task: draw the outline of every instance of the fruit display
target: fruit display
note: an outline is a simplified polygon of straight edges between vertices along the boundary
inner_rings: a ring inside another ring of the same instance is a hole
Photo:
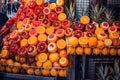
[[[62,77],[66,76],[66,72],[67,68],[69,65],[69,59],[66,48],[67,44],[66,43],[65,35],[70,36],[72,35],[73,30],[70,28],[71,24],[70,20],[67,19],[67,15],[64,12],[64,0],[55,0],[57,1],[53,3],[47,2],[44,3],[44,0],[21,0],[21,4],[16,14],[6,22],[5,27],[11,27],[13,24],[15,28],[12,30],[7,34],[5,36],[3,39],[3,47],[0,53],[0,64],[2,64],[3,70],[0,71],[3,71],[17,73],[26,73],[29,75],[33,75],[52,76],[56,76],[58,75]],[[2,31],[6,30],[3,27]],[[7,67],[5,66],[4,65],[8,65]]]

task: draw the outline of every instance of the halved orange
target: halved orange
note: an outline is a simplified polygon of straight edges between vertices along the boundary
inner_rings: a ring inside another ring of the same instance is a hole
[[[10,38],[12,39],[16,38],[19,34],[18,30],[14,30],[11,34],[10,32]]]
[[[56,42],[58,38],[57,38],[56,34],[52,34],[54,33],[48,35],[48,42]]]
[[[50,73],[49,69],[42,69],[42,71],[41,71],[43,76],[48,76]]]
[[[17,23],[17,27],[18,29],[22,27],[23,27],[23,22],[22,21],[18,21]]]
[[[29,18],[25,18],[23,21],[23,25],[29,24],[30,23],[30,19]]]
[[[95,48],[94,47],[93,52],[95,55],[99,55],[101,53],[101,49],[99,48]]]
[[[75,48],[77,46],[79,41],[78,38],[72,36],[67,38],[68,45],[73,45]]]
[[[97,43],[97,38],[95,37],[90,37],[89,40],[88,45],[89,43],[89,47],[95,47],[96,46],[98,42]]]
[[[107,36],[108,37],[106,33],[98,33],[97,36],[98,40],[103,40],[103,42],[106,38],[107,40]]]
[[[49,56],[49,60],[52,62],[57,62],[59,59],[59,54],[57,53],[51,53]]]
[[[90,22],[90,18],[87,16],[83,16],[80,18],[80,22],[83,24],[88,24]]]
[[[105,45],[103,41],[99,40],[98,39],[97,47],[104,47],[104,45]]]
[[[54,27],[50,26],[52,27],[47,27],[46,29],[46,33],[49,34],[55,33],[54,32]]]
[[[52,67],[52,62],[49,60],[47,60],[47,61],[43,63],[43,67],[46,68],[47,68],[50,67],[48,68]]]
[[[64,0],[56,0],[56,4],[59,6],[63,6],[64,4]]]
[[[18,32],[21,33],[24,31],[25,31],[25,27],[22,27],[18,29]]]
[[[112,40],[119,38],[119,32],[113,32],[109,33],[109,38]]]
[[[42,27],[38,27],[36,30],[38,34],[42,34],[45,33],[45,27],[41,26]]]
[[[114,56],[115,55],[117,54],[117,50],[113,48],[111,48],[110,51],[110,55]]]
[[[20,46],[28,46],[28,40],[26,39],[22,39],[20,43]]]
[[[64,29],[57,29],[56,32],[55,32],[58,37],[64,37],[65,32]]]
[[[37,61],[36,64],[37,67],[41,67],[42,66],[42,62],[41,61]]]
[[[80,37],[79,39],[79,43],[82,47],[87,46],[88,42],[89,41],[87,37]]]
[[[75,52],[75,46],[71,45],[68,45],[67,49],[67,53],[70,54],[74,54]]]
[[[58,49],[64,49],[66,46],[66,41],[64,39],[60,39],[57,41],[57,45]]]
[[[40,41],[44,41],[44,43],[47,39],[47,35],[45,34],[40,34],[38,37],[39,42]]]
[[[96,28],[95,33],[96,35],[100,33],[104,33],[104,30],[101,28]]]
[[[38,5],[42,5],[44,2],[44,0],[36,0],[36,4]]]
[[[109,53],[109,48],[103,48],[102,51],[103,56],[104,55],[108,55]]]
[[[63,57],[62,56],[59,60],[59,64],[64,67],[68,66],[68,62],[69,63],[67,58]]]
[[[58,73],[56,69],[54,68],[53,67],[50,71],[51,76],[57,76]]]
[[[32,36],[28,38],[28,44],[32,45],[36,45],[38,42],[38,40],[36,36]]]
[[[9,51],[5,49],[4,49],[2,50],[1,51],[1,57],[4,58],[9,58]]]
[[[38,60],[38,61],[42,62],[46,62],[48,58],[48,57],[47,53],[41,53],[37,56]]]
[[[112,44],[112,40],[110,39],[105,39],[104,42],[105,46],[111,46]]]
[[[64,21],[67,17],[65,13],[60,13],[58,16],[58,20],[60,21]]]
[[[51,10],[55,10],[56,6],[56,3],[51,3],[49,7]]]
[[[85,49],[84,47],[84,52],[86,55],[90,55],[92,53],[92,49],[88,47],[86,47]]]
[[[51,54],[52,53],[57,51],[57,47],[55,43],[53,42],[52,42],[48,44],[48,50]]]
[[[81,47],[77,47],[76,50],[76,54],[78,55],[82,55],[84,51],[85,50]]]

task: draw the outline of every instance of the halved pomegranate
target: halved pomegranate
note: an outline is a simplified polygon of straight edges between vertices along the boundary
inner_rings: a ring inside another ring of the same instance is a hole
[[[17,51],[17,52],[20,56],[24,56],[27,55],[27,51],[26,47],[20,47]]]
[[[84,33],[80,30],[75,30],[72,35],[77,38],[83,37],[84,35]]]
[[[86,25],[86,31],[91,32],[95,32],[96,26],[94,24],[90,23]]]
[[[60,21],[54,21],[52,25],[55,29],[59,29],[61,26],[62,25]]]
[[[57,14],[64,12],[64,10],[63,6],[56,6],[55,11]]]
[[[71,26],[71,22],[67,19],[63,21],[62,22],[62,27],[65,28],[69,28]]]
[[[58,37],[64,37],[65,32],[64,29],[57,29],[56,32],[55,32]]]
[[[38,42],[37,48],[38,52],[42,52],[41,53],[46,51],[47,48],[47,44],[44,42],[40,42],[39,44]]]
[[[79,30],[83,31],[84,29],[84,25],[83,24],[79,22],[75,22],[74,25],[74,30]]]
[[[50,12],[49,16],[48,14],[48,19],[51,21],[56,21],[58,18],[58,16],[56,12]]]
[[[73,29],[71,28],[66,28],[65,31],[65,35],[67,36],[71,36],[73,32]]]

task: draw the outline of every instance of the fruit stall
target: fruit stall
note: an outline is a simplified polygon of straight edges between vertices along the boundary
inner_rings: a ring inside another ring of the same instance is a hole
[[[19,8],[15,14],[8,20],[0,31],[0,37],[1,45],[0,43],[1,48],[0,53],[0,79],[5,80],[86,80],[84,79],[93,80],[98,80],[96,79],[105,80],[120,80],[120,64],[119,60],[120,56],[120,18],[115,16],[114,11],[110,9],[109,3],[102,0],[98,2],[94,2],[93,0],[81,0],[80,2],[76,0],[51,0],[46,2],[43,0],[21,0],[21,4]]]

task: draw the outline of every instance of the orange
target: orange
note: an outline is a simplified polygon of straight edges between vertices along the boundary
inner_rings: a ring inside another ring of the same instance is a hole
[[[80,22],[83,24],[88,24],[90,22],[90,18],[87,16],[83,16],[80,18]]]
[[[68,59],[64,57],[61,57],[59,60],[59,64],[64,67],[68,66]]]
[[[74,54],[75,52],[75,47],[72,45],[68,45],[67,49],[67,53],[70,54]]]
[[[92,53],[92,49],[90,48],[84,48],[84,52],[86,55],[90,55]]]
[[[34,71],[35,75],[40,76],[41,74],[41,70],[39,69],[34,69]]]
[[[44,41],[44,43],[47,39],[47,35],[45,34],[40,34],[38,37],[38,41],[41,41],[39,42]]]
[[[60,39],[57,41],[57,45],[58,49],[64,49],[66,46],[66,41],[64,39]]]
[[[2,50],[1,51],[1,57],[4,58],[9,58],[9,51],[5,49],[4,49]]]
[[[23,21],[23,25],[25,26],[25,25],[30,23],[30,19],[29,18],[25,18]]]
[[[117,49],[117,53],[120,57],[120,48]]]
[[[14,30],[11,34],[10,32],[10,37],[11,39],[16,38],[19,34],[18,30]]]
[[[47,60],[47,61],[43,63],[43,67],[45,68],[50,67],[52,67],[52,62],[49,60]]]
[[[22,27],[23,27],[23,22],[22,21],[18,21],[17,24],[17,26],[16,26],[18,29]]]
[[[104,55],[108,55],[109,53],[109,49],[107,48],[103,48],[102,51],[103,56]]]
[[[52,68],[50,71],[51,76],[57,76],[58,73],[56,69]]]
[[[60,57],[67,57],[67,52],[64,48],[62,51],[61,49],[59,53]]]
[[[107,46],[111,46],[112,44],[112,40],[110,39],[105,39],[104,43],[106,47]]]
[[[95,33],[96,35],[100,33],[104,33],[104,30],[101,28],[96,28]]]
[[[104,45],[105,45],[103,41],[99,40],[98,39],[97,47],[104,47]]]
[[[59,70],[58,69],[58,73],[60,77],[65,77],[66,75],[66,70],[61,70],[63,69]]]
[[[38,40],[36,36],[32,36],[28,38],[28,44],[32,45],[36,45],[38,42]]]
[[[112,40],[119,38],[119,32],[113,32],[109,33],[109,38]]]
[[[45,33],[45,27],[41,26],[42,27],[38,27],[36,30],[38,34],[42,34]]]
[[[76,54],[78,55],[82,55],[84,51],[85,50],[81,47],[77,47],[76,50]]]
[[[95,48],[94,47],[93,52],[95,55],[99,55],[101,53],[101,49],[99,48]]]
[[[56,4],[59,6],[63,6],[64,4],[64,0],[56,0]]]
[[[56,42],[58,38],[57,38],[56,34],[52,33],[53,34],[49,34],[48,37],[48,42]]]
[[[55,43],[53,42],[52,42],[48,44],[48,51],[51,53],[53,53],[57,51],[57,47]]]
[[[21,64],[19,62],[15,62],[14,65],[15,67],[20,69],[21,68]]]
[[[29,3],[31,1],[29,0],[23,0],[26,2],[24,3]]]
[[[95,47],[96,46],[98,42],[97,43],[97,38],[95,37],[90,37],[89,40],[88,45],[89,43],[89,47]]]
[[[83,47],[87,46],[88,42],[89,41],[87,37],[80,37],[79,40],[79,44]]]
[[[107,34],[105,33],[98,33],[97,36],[98,40],[103,40],[103,42],[106,38],[107,40]]]
[[[65,33],[64,29],[57,29],[56,32],[55,32],[58,37],[64,37]]]
[[[14,62],[12,59],[8,59],[6,63],[8,64],[6,65],[12,65],[13,68]]]
[[[37,67],[41,67],[42,66],[42,62],[41,61],[37,61],[36,64]]]
[[[109,26],[108,22],[102,22],[100,25],[101,28],[105,30],[108,30]]]
[[[113,48],[111,48],[110,51],[110,55],[112,55],[112,56],[117,54],[117,50]]]
[[[32,28],[31,24],[26,24],[25,26],[25,30],[28,31],[30,31]]]
[[[79,41],[78,38],[72,36],[67,38],[68,45],[73,45],[75,48],[77,46]]]
[[[46,33],[49,34],[55,33],[54,32],[54,27],[50,26],[52,27],[47,27],[46,29]]]
[[[29,31],[29,35],[32,36],[37,36],[37,31],[34,29],[33,29]]]
[[[58,20],[60,21],[64,21],[67,17],[65,13],[60,13],[58,16]]]
[[[38,60],[38,61],[42,62],[46,62],[48,58],[48,57],[47,53],[41,53],[37,56]]]
[[[20,43],[20,46],[28,46],[28,40],[26,39],[22,39]]]
[[[51,3],[49,7],[51,10],[55,10],[56,6],[56,3]]]
[[[44,0],[36,0],[36,4],[38,5],[42,5],[44,2]]]
[[[33,75],[34,73],[34,72],[33,68],[29,68],[27,71],[28,76],[29,75]]]
[[[18,32],[21,33],[25,30],[25,27],[22,27],[18,29]]]
[[[50,73],[49,69],[42,69],[42,75],[44,76],[48,76]]]
[[[59,54],[57,53],[51,53],[49,56],[49,60],[52,62],[57,62],[59,59]]]

